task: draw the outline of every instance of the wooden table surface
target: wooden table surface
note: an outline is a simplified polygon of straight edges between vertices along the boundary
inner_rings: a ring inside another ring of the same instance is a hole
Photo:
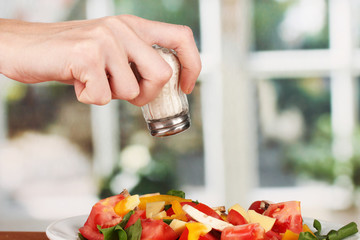
[[[47,236],[46,236],[45,232],[6,232],[0,231],[0,240],[40,240],[48,240]]]

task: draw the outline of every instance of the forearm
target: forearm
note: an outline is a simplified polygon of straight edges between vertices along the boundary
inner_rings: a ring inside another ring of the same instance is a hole
[[[4,19],[0,19],[0,72],[1,74],[5,74],[6,70],[5,71],[6,65],[6,60],[10,54],[12,34],[11,35],[12,30],[17,27],[17,22],[19,21],[14,20]]]

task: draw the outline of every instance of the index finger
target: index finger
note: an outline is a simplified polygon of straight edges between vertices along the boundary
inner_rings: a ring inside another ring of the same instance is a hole
[[[123,19],[137,34],[141,38],[147,43],[152,45],[157,44],[163,47],[170,48],[176,51],[177,55],[182,66],[180,81],[181,88],[185,94],[191,93],[194,87],[201,70],[201,61],[198,49],[195,42],[192,30],[187,26],[171,24],[143,19],[135,16],[129,16]]]

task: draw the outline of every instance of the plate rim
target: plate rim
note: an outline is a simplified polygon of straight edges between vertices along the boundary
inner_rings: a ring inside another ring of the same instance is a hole
[[[45,232],[47,236],[50,240],[55,240],[60,239],[59,236],[55,235],[54,234],[52,230],[51,230],[56,224],[64,222],[75,219],[80,219],[84,218],[86,222],[86,220],[88,216],[89,215],[83,214],[82,215],[78,215],[70,217],[59,219],[54,221],[48,225]]]

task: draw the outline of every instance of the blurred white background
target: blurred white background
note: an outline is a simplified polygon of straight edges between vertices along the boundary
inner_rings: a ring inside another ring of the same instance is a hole
[[[274,201],[301,200],[304,216],[342,223],[353,221],[359,222],[359,202],[360,170],[358,108],[358,82],[360,70],[359,39],[360,20],[357,13],[360,9],[360,0],[198,0],[158,0],[154,1],[136,0],[0,0],[0,17],[46,22],[93,18],[116,14],[133,14],[150,19],[188,25],[192,28],[202,57],[203,70],[193,94],[189,96],[192,121],[192,128],[181,135],[163,139],[152,138],[148,133],[140,109],[125,102],[115,101],[104,107],[88,106],[77,102],[72,87],[54,83],[27,86],[0,76],[0,230],[44,230],[51,221],[86,213],[99,198],[119,193],[124,187],[135,193],[164,192],[172,188],[184,189],[189,197],[214,205],[239,203],[246,207],[254,200],[267,199]]]

